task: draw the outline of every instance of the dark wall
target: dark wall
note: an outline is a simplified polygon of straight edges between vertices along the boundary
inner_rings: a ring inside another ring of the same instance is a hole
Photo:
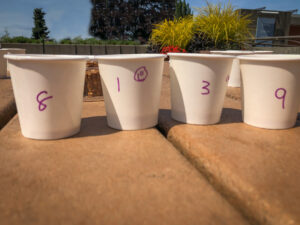
[[[146,53],[148,45],[136,45],[138,46],[132,45],[58,45],[60,44],[54,45],[45,45],[44,49],[42,44],[15,43],[14,43],[2,43],[0,48],[19,48],[26,49],[27,54],[51,54],[86,55],[94,55],[117,54],[127,54],[142,53]]]

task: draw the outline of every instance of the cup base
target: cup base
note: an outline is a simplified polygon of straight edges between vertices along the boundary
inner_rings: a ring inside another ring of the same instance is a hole
[[[263,122],[265,123],[259,123],[251,121],[245,121],[244,119],[244,122],[245,124],[259,128],[271,130],[277,130],[293,128],[295,126],[296,122],[284,123],[279,124],[269,123]]]
[[[158,123],[156,123],[156,124],[148,126],[140,127],[133,127],[135,126],[129,127],[123,127],[115,126],[108,124],[107,125],[111,128],[118,130],[129,131],[141,130],[150,129],[156,126]]]
[[[124,118],[120,122],[117,116],[107,115],[107,122],[108,126],[114,129],[121,130],[140,130],[147,129],[155,127],[158,123],[158,117],[157,115],[153,116],[149,116],[147,117],[143,116],[139,118],[129,117],[125,120]]]
[[[173,120],[187,124],[196,125],[211,125],[216,124],[220,122],[220,118],[216,120],[217,119],[212,119],[200,120],[194,121],[196,120],[185,119],[179,118],[175,116],[171,115],[171,117]]]
[[[22,135],[27,138],[37,140],[54,140],[61,139],[76,135],[76,134],[80,132],[80,126],[73,129],[67,131],[53,132],[28,132],[26,133],[22,131]]]

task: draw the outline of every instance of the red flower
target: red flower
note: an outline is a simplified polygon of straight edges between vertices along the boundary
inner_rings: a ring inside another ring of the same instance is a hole
[[[186,53],[186,50],[181,48],[177,46],[166,46],[162,48],[161,53],[162,54],[166,54],[170,52],[181,53]]]

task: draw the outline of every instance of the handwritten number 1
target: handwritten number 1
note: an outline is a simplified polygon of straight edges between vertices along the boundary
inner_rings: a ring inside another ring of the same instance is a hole
[[[120,84],[119,77],[117,77],[118,88],[118,92],[120,92]]]
[[[201,88],[203,89],[207,92],[203,92],[200,94],[204,95],[206,95],[210,94],[210,90],[207,88],[210,86],[210,82],[204,80],[201,82],[207,84]]]

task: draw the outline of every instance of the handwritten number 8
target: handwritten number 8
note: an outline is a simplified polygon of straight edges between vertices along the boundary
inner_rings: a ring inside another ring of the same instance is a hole
[[[275,92],[275,97],[280,100],[282,100],[282,107],[284,110],[285,106],[285,102],[286,94],[287,93],[286,89],[282,88],[278,88]],[[278,95],[281,94],[280,96]]]

